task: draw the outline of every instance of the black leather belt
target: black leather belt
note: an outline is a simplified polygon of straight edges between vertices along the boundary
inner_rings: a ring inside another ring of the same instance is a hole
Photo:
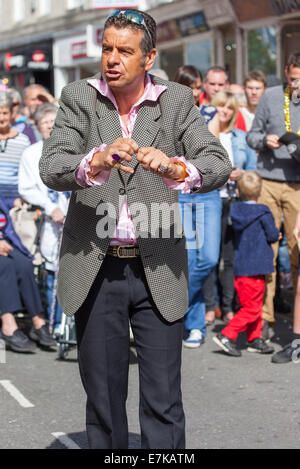
[[[109,246],[107,253],[109,255],[114,257],[125,258],[134,258],[140,256],[140,251],[138,247],[130,245],[125,245],[123,246]]]

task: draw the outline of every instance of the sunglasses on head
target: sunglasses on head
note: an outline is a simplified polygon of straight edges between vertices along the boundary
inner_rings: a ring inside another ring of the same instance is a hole
[[[131,10],[130,9],[126,10],[122,10],[118,9],[119,10],[115,10],[112,14],[110,14],[108,18],[113,17],[119,17],[123,16],[124,17],[131,22],[135,24],[140,25],[144,27],[151,41],[151,42],[153,46],[153,40],[149,30],[147,26],[143,16],[139,13]]]

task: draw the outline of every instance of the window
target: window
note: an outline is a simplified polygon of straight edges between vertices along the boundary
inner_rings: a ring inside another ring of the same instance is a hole
[[[183,65],[184,61],[183,56],[183,48],[182,46],[178,46],[176,47],[164,50],[161,51],[159,55],[160,55],[160,68],[161,68],[166,71],[168,75],[170,80],[173,80],[175,76],[176,72],[179,67]]]
[[[14,22],[18,22],[23,20],[25,17],[25,0],[14,0],[13,3],[13,18]]]
[[[39,13],[42,17],[42,15],[46,15],[50,13],[51,11],[51,0],[39,0]]]
[[[248,36],[248,66],[249,70],[257,69],[261,69],[266,75],[276,75],[277,52],[276,31],[276,26],[270,26],[249,31]]]
[[[199,69],[203,76],[204,77],[207,71],[212,65],[212,41],[209,39],[203,40],[187,44],[187,56],[186,58],[187,64],[192,65]]]
[[[67,8],[70,9],[74,9],[79,7],[83,5],[84,1],[85,0],[68,0],[67,3]]]

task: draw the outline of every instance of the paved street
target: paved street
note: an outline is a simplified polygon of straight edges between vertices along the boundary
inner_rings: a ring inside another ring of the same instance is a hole
[[[220,330],[223,322],[217,321],[213,329],[209,329],[206,342],[199,350],[183,350],[183,393],[187,424],[187,447],[194,449],[219,448],[300,448],[300,414],[299,410],[300,364],[275,365],[270,363],[270,356],[262,356],[244,351],[241,358],[228,357],[212,342],[213,330]],[[59,360],[56,351],[48,352],[38,349],[34,355],[17,354],[10,352],[6,352],[6,363],[0,364],[0,411],[1,417],[0,448],[30,448],[34,449],[75,447],[87,448],[85,429],[85,398],[79,376],[76,358],[76,350],[72,350],[66,361]],[[138,401],[138,373],[135,351],[132,347],[129,384],[128,408],[131,448],[139,448]],[[280,332],[284,341],[291,324],[289,315],[278,318],[276,333]],[[275,335],[274,344],[276,350],[280,349],[280,344]],[[245,348],[245,340],[241,336],[240,345]]]

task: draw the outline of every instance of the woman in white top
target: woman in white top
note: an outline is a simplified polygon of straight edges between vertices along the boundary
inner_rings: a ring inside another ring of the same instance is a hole
[[[45,214],[45,221],[42,226],[40,247],[41,253],[45,260],[45,265],[47,272],[47,294],[48,306],[47,311],[50,324],[54,329],[59,327],[61,317],[61,309],[54,294],[55,273],[58,267],[58,262],[60,239],[62,228],[67,211],[68,205],[69,193],[59,192],[54,191],[48,188],[42,181],[39,174],[39,161],[42,154],[43,141],[40,141],[32,145],[25,150],[22,155],[19,170],[19,193],[26,202],[41,207]],[[57,107],[46,102],[38,107],[34,117],[38,129],[42,135],[44,140],[49,137],[56,117]]]

